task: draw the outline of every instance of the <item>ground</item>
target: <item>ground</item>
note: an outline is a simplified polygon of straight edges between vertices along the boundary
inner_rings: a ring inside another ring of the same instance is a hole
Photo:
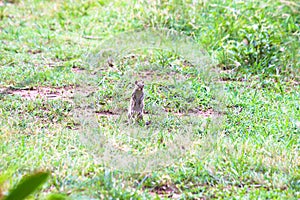
[[[253,199],[300,199],[300,192],[300,114],[299,57],[300,36],[299,19],[300,5],[295,1],[254,1],[248,2],[222,1],[164,1],[160,3],[153,1],[33,1],[0,1],[0,196],[5,195],[26,175],[39,171],[49,171],[50,177],[43,186],[29,198],[36,199],[50,199],[49,194],[62,194],[61,199],[151,199],[155,198],[186,199],[225,199],[230,198]],[[145,83],[145,122],[129,124],[126,116],[134,81],[142,79]]]

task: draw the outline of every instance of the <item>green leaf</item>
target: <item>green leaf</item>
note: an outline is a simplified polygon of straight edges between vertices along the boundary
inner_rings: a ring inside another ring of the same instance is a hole
[[[66,195],[62,194],[52,194],[48,196],[47,200],[65,200],[69,199]]]
[[[14,188],[4,200],[20,200],[24,199],[29,195],[34,192],[37,188],[45,182],[49,176],[49,172],[38,172],[34,174],[26,177],[22,179],[18,185]]]

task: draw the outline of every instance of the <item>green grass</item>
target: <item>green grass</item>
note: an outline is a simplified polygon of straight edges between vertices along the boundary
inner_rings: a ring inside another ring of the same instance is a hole
[[[6,1],[0,3],[0,95],[0,199],[27,174],[42,170],[51,172],[50,178],[39,191],[31,195],[30,199],[51,199],[51,194],[58,194],[69,199],[150,199],[157,198],[202,199],[300,199],[300,192],[300,89],[299,85],[300,61],[300,4],[296,1],[218,1],[163,1],[159,3],[152,1],[51,1],[31,0],[27,1]],[[133,84],[135,79],[143,79],[145,83],[145,123],[128,124],[126,115]],[[36,88],[52,88],[52,95],[62,98],[46,98],[42,92],[36,97],[29,96]],[[113,67],[107,64],[107,58],[113,59]]]

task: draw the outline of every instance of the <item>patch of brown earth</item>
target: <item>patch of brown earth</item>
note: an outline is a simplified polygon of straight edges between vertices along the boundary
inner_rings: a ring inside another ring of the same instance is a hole
[[[178,194],[179,192],[178,188],[174,185],[165,184],[165,185],[160,186],[156,186],[151,192],[150,190],[150,194],[154,196],[157,195],[163,198],[170,198],[174,199],[179,198],[180,195]]]
[[[77,73],[81,73],[85,71],[84,69],[77,67],[73,67],[71,70],[72,72]]]
[[[111,112],[113,111],[96,111],[95,114],[96,112],[97,116],[118,116],[118,114],[116,113]]]
[[[5,94],[16,95],[20,96],[25,99],[30,99],[30,100],[38,98],[47,99],[67,99],[73,96],[74,90],[75,89],[71,86],[67,87],[57,88],[46,87],[28,88],[24,89],[20,89],[4,88],[0,89],[0,93]]]
[[[39,50],[35,50],[29,49],[27,52],[30,54],[38,54],[42,53],[42,50],[38,49]]]

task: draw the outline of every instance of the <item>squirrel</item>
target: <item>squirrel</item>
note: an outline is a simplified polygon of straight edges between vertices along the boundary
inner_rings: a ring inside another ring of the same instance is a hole
[[[128,116],[129,120],[130,120],[136,117],[138,121],[141,120],[143,120],[144,100],[144,89],[143,91],[144,86],[144,82],[142,81],[135,81],[135,87],[133,91],[131,96],[130,103],[128,110]]]

